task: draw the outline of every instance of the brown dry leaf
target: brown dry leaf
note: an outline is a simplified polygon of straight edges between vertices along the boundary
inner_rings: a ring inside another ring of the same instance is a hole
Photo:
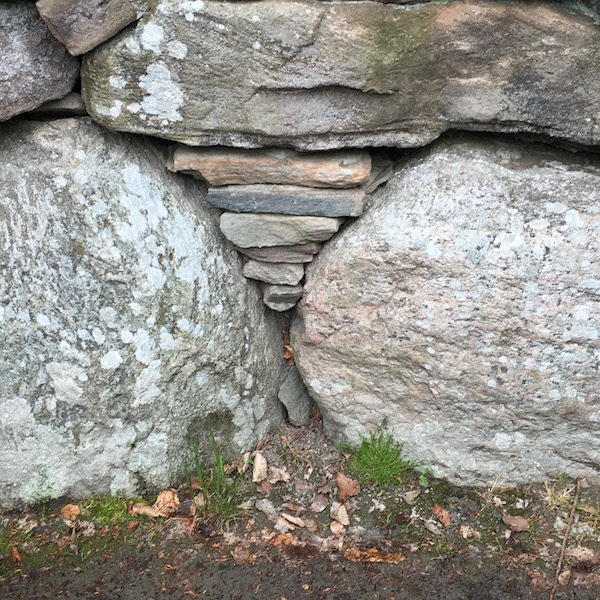
[[[517,557],[520,562],[525,565],[530,564],[534,562],[539,558],[539,553],[530,552],[528,553],[523,553],[521,554]]]
[[[578,545],[577,547],[567,550],[566,555],[568,562],[574,566],[580,568],[592,568],[600,564],[600,555],[592,550]]]
[[[524,517],[518,516],[513,516],[505,513],[502,518],[505,524],[511,531],[516,532],[524,532],[529,531],[529,522]]]
[[[332,533],[336,536],[340,536],[344,534],[345,532],[345,527],[339,522],[334,520],[330,524],[330,529]]]
[[[280,468],[274,467],[269,467],[269,476],[267,482],[273,485],[279,482],[287,483],[291,480],[291,476],[285,467]]]
[[[199,480],[198,477],[193,477],[191,481],[191,487],[193,491],[198,491],[202,489],[202,485]]]
[[[152,507],[142,503],[132,503],[129,507],[128,511],[131,516],[141,515],[144,516],[148,516],[154,518],[160,516],[156,509]]]
[[[72,504],[67,504],[61,508],[60,513],[63,518],[70,521],[75,521],[78,517],[81,512],[79,506]]]
[[[311,510],[315,513],[321,513],[327,507],[329,503],[328,499],[325,495],[321,494],[317,494],[314,499],[311,505]]]
[[[413,490],[405,493],[402,497],[407,504],[411,505],[415,503],[421,492],[417,489],[418,490]]]
[[[339,498],[341,502],[345,501],[347,497],[356,496],[360,491],[360,486],[359,482],[345,475],[344,473],[340,472],[337,476],[336,481],[339,491]]]
[[[225,466],[225,474],[229,476],[230,475],[237,471],[240,475],[241,474],[245,473],[249,466],[251,461],[251,456],[250,452],[246,452],[241,456],[237,458],[234,462],[229,465]]]
[[[153,507],[157,512],[158,516],[164,517],[168,517],[176,513],[177,513],[180,502],[177,493],[173,488],[163,490],[159,493]]]
[[[481,536],[474,528],[469,525],[462,525],[459,530],[460,535],[465,539],[467,539],[480,538]]]
[[[571,570],[569,569],[564,569],[559,575],[557,579],[559,584],[562,586],[566,586],[568,583],[571,576]]]
[[[290,531],[296,530],[296,526],[294,525],[286,519],[280,515],[275,523],[274,528],[275,529],[282,534],[286,534]]]
[[[256,561],[256,555],[251,552],[249,548],[242,546],[238,546],[231,553],[235,563],[239,566],[253,565]]]
[[[579,572],[572,574],[571,581],[572,585],[577,588],[584,589],[600,588],[600,575],[593,573],[582,573]]]
[[[286,363],[289,367],[294,366],[295,362],[294,361],[293,352],[291,347],[289,331],[288,329],[283,329],[283,355]]]
[[[277,535],[269,541],[270,545],[276,548],[289,545],[293,542],[293,537],[291,533],[284,534],[279,534]]]
[[[432,512],[434,517],[445,527],[448,527],[450,524],[450,515],[448,511],[436,503],[433,508]]]
[[[327,483],[317,489],[317,492],[321,494],[327,494],[332,492],[331,482],[327,482]]]
[[[350,526],[350,521],[348,515],[346,506],[338,502],[334,502],[331,506],[330,511],[330,516],[336,521],[340,523],[345,526]]]
[[[384,553],[373,547],[365,551],[361,551],[355,548],[350,548],[344,553],[344,557],[352,562],[375,563],[379,563],[398,564],[406,558],[398,553]]]
[[[307,518],[309,519],[304,519],[305,528],[310,532],[315,534],[318,530],[318,524],[316,520],[311,518]]]
[[[292,524],[298,527],[303,528],[305,525],[304,521],[302,518],[293,516],[287,513],[282,513],[282,517]]]
[[[13,546],[11,551],[11,555],[12,559],[15,563],[19,563],[22,561],[22,557],[19,550],[17,546]]]
[[[253,470],[252,475],[252,481],[255,483],[259,483],[266,479],[267,475],[267,462],[263,455],[259,452],[256,452],[254,458]]]

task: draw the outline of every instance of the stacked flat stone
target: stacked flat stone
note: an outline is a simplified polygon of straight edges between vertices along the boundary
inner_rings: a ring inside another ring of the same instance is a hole
[[[221,231],[246,259],[243,269],[245,277],[262,282],[264,303],[273,310],[284,311],[293,308],[302,296],[305,264],[310,262],[326,240],[336,233],[347,217],[357,217],[362,214],[368,188],[373,183],[371,155],[365,151],[351,151],[303,154],[291,150],[275,149],[245,150],[225,148],[196,148],[180,145],[174,152],[167,168],[174,172],[183,172],[205,180],[210,186],[207,198],[212,205],[224,210],[220,220]]]

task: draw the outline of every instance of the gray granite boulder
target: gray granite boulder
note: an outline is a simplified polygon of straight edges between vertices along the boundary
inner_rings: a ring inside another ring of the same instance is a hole
[[[227,457],[250,448],[284,417],[273,382],[282,377],[281,322],[263,305],[260,291],[245,281],[237,253],[220,235],[217,213],[204,202],[205,188],[193,179],[169,174],[164,167],[165,155],[149,142],[103,131],[87,117],[45,123],[9,122],[0,131],[0,460],[0,506],[58,497],[141,491],[173,484],[183,474],[192,436],[199,445],[203,459],[210,459],[209,425]]]
[[[321,409],[328,435],[356,443],[367,431],[382,427],[404,442],[410,457],[433,466],[435,474],[460,484],[489,485],[496,480],[509,484],[542,480],[560,472],[600,480],[600,243],[600,161],[596,155],[581,155],[489,139],[478,141],[461,138],[442,142],[397,169],[395,177],[373,196],[371,206],[321,251],[307,269],[305,292],[293,319],[291,337],[295,361],[311,395]]]
[[[490,2],[485,0],[419,3],[409,6],[371,2],[322,2],[315,0],[244,2],[163,0],[134,27],[85,56],[82,71],[83,92],[90,115],[108,128],[174,139],[192,145],[218,145],[252,147],[274,145],[309,150],[373,146],[423,146],[448,129],[464,129],[535,133],[590,145],[599,145],[600,81],[600,30],[591,18],[568,11],[558,2]]]
[[[64,97],[72,90],[79,73],[79,61],[69,55],[65,48],[54,38],[41,18],[33,3],[14,0],[0,2],[0,121],[5,121],[18,114],[26,112],[46,102]]]

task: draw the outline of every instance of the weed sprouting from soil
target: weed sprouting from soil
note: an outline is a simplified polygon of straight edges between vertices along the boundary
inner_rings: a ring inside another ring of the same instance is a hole
[[[420,465],[402,456],[403,452],[403,444],[395,441],[392,436],[380,430],[371,433],[369,438],[363,438],[360,446],[356,447],[340,446],[342,453],[349,455],[347,470],[363,484],[374,484],[380,487],[384,487],[390,484],[396,484],[414,475]]]
[[[86,501],[83,505],[84,516],[90,518],[101,525],[109,527],[126,524],[134,520],[128,511],[128,501],[124,499],[107,494],[107,495],[92,498]]]
[[[201,468],[197,445],[192,437],[191,442],[193,469],[188,471],[188,479],[190,495],[193,499],[197,517],[207,522],[212,521],[222,523],[226,523],[233,519],[240,513],[238,492],[241,479],[241,475],[231,478],[227,476],[221,452],[216,442],[213,432],[209,429],[215,464],[210,468]],[[194,496],[192,478],[197,477],[199,492]]]

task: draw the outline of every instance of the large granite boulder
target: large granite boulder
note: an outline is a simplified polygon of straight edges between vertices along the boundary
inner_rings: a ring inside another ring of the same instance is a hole
[[[0,121],[8,120],[13,116],[33,109],[48,101],[64,97],[72,90],[79,73],[79,61],[69,55],[64,47],[54,38],[41,18],[33,3],[14,0],[0,1]]]
[[[239,257],[219,233],[218,214],[204,202],[205,187],[194,179],[169,174],[164,167],[165,156],[152,143],[104,131],[85,117],[45,123],[11,122],[0,131],[0,415],[0,506],[67,495],[73,497],[109,492],[128,493],[173,484],[182,473],[193,436],[204,458],[211,458],[209,426],[227,456],[250,447],[283,419],[276,386],[283,373],[281,325],[263,303],[258,289],[243,278]]]
[[[568,11],[560,2],[501,3],[484,0],[421,3],[409,6],[372,2],[325,2],[306,0],[248,2],[163,0],[136,25],[85,56],[82,71],[82,86],[89,114],[108,128],[179,140],[187,144],[256,147],[263,145],[292,146],[301,149],[329,149],[347,146],[422,146],[450,128],[535,133],[589,145],[599,145],[600,81],[600,30],[590,17]]]
[[[375,194],[365,214],[330,242],[308,267],[305,293],[292,324],[292,345],[296,362],[310,393],[321,408],[328,435],[356,443],[368,430],[383,427],[405,442],[410,456],[434,467],[435,473],[457,483],[490,485],[497,477],[507,483],[541,480],[559,472],[600,480],[600,243],[600,161],[596,155],[579,155],[491,139],[478,141],[461,138],[442,142],[399,167],[393,180]]]

